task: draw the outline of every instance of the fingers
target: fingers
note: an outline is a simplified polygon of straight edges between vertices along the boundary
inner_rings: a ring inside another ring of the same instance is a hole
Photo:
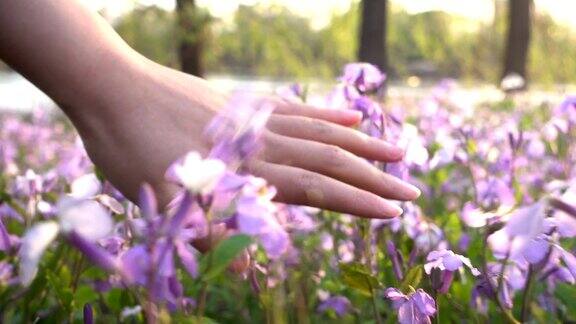
[[[275,99],[273,102],[275,106],[274,114],[300,116],[324,120],[330,122],[347,126],[351,126],[359,123],[362,117],[361,112],[351,110],[331,109],[323,109],[303,104],[292,103],[287,101]]]
[[[322,174],[341,181],[348,184],[371,192],[387,199],[402,200],[406,201],[415,199],[420,195],[420,191],[415,187],[399,179],[381,171],[365,160],[339,147],[310,141],[276,135],[269,138],[262,158],[271,163],[287,165]]]
[[[374,194],[354,187],[326,176],[309,171],[293,167],[260,161],[252,161],[248,167],[251,173],[264,178],[278,189],[276,200],[286,203],[304,205],[370,218],[389,218],[398,216],[402,213],[402,209],[393,203]]]
[[[402,149],[387,142],[366,135],[353,129],[322,120],[298,116],[285,116],[277,115],[271,117],[268,123],[268,128],[274,132],[285,136],[309,140],[338,146],[348,151],[367,159],[388,162],[395,162],[401,160],[404,153]]]

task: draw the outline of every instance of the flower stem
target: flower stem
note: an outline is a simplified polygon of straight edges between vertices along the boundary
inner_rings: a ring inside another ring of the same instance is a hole
[[[199,301],[197,313],[197,318],[199,323],[203,322],[202,321],[203,316],[205,308],[207,297],[207,283],[205,280],[202,284],[201,289],[199,295]]]
[[[529,304],[531,297],[531,292],[535,275],[534,267],[531,263],[531,265],[529,265],[527,277],[525,285],[523,292],[523,299],[522,304],[520,321],[523,322],[527,321],[529,310]]]
[[[361,229],[362,234],[364,243],[364,258],[366,270],[370,273],[372,273],[372,264],[371,241],[370,231],[371,229],[369,220],[362,219],[359,224]],[[377,304],[376,297],[374,292],[374,288],[370,282],[368,282],[370,288],[371,298],[371,302],[373,310],[375,320],[377,324],[381,324],[380,315],[377,308]]]
[[[382,323],[379,312],[378,313],[377,304],[376,295],[374,292],[374,288],[371,288],[371,302],[373,310],[375,320],[377,324],[382,324]]]
[[[490,279],[490,276],[488,270],[486,254],[487,248],[481,253],[482,261],[482,270],[484,278],[491,292],[493,292],[496,303],[499,308],[504,315],[507,322],[514,324],[520,324],[519,320],[516,320],[510,310],[507,309],[502,302],[499,297],[499,292]],[[484,238],[484,243],[486,246],[488,235],[488,231],[485,231]]]
[[[205,308],[206,305],[208,282],[203,280],[199,296],[198,302],[199,301],[197,313],[197,317],[199,322],[201,323]],[[209,206],[203,204],[202,197],[198,196],[198,200],[199,204],[203,210],[208,224],[208,246],[213,247],[214,241],[211,223],[211,214],[209,210]],[[208,253],[208,258],[206,270],[207,272],[211,268],[213,260],[213,253]]]

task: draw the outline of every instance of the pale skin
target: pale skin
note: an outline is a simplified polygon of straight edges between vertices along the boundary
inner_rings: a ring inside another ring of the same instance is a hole
[[[209,82],[154,63],[131,49],[100,16],[85,8],[75,0],[0,0],[0,58],[50,96],[71,120],[82,138],[91,159],[123,194],[134,200],[142,183],[147,182],[153,186],[162,204],[167,204],[178,188],[164,180],[165,169],[174,161],[192,149],[205,155],[210,149],[210,144],[203,135],[204,128],[228,99],[225,95],[212,88]],[[363,158],[385,162],[399,161],[403,156],[402,150],[386,142],[368,137],[350,127],[359,122],[361,116],[354,112],[321,109],[287,102],[273,97],[263,99],[272,101],[277,107],[264,132],[261,152],[245,166],[251,173],[264,178],[278,189],[277,201],[312,206],[370,218],[387,218],[400,215],[402,210],[389,200],[414,200],[420,195],[418,189],[373,167]]]

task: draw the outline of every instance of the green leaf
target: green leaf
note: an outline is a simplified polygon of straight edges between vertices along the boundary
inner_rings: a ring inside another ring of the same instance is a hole
[[[419,285],[422,279],[423,275],[423,267],[419,265],[409,270],[406,274],[401,284],[400,289],[402,292],[407,293],[411,287],[417,288]]]
[[[365,266],[359,263],[354,262],[352,263],[340,264],[339,267],[341,272],[342,280],[347,286],[356,290],[362,294],[366,296],[372,296],[373,289],[378,288],[380,285],[378,279],[369,273]]]
[[[77,307],[82,307],[87,303],[92,303],[98,299],[98,295],[91,287],[87,285],[83,285],[83,286],[78,287],[74,295],[74,300],[76,308]]]
[[[204,316],[203,316],[199,318],[196,316],[189,316],[179,315],[180,314],[173,316],[172,321],[173,323],[190,324],[217,324],[219,323],[215,320],[211,318]]]
[[[560,284],[556,286],[555,293],[556,298],[558,298],[566,308],[567,312],[567,316],[572,320],[576,320],[576,303],[573,302],[576,301],[576,287],[570,285],[564,284]]]
[[[107,292],[106,298],[106,304],[114,313],[119,312],[122,308],[123,305],[121,301],[122,297],[122,290],[118,288],[114,288]]]
[[[540,307],[537,303],[533,302],[530,305],[531,315],[535,318],[538,323],[543,323],[554,324],[559,323],[561,322],[550,313],[551,312],[546,311]]]
[[[94,172],[98,180],[103,181],[105,181],[106,178],[103,172],[100,168],[96,167],[94,167]]]
[[[200,267],[202,276],[202,280],[206,281],[214,279],[226,270],[226,269],[240,253],[252,243],[252,238],[246,235],[241,234],[230,237],[218,243],[214,250],[203,257],[200,263]]]
[[[54,290],[58,299],[60,303],[67,311],[71,310],[71,306],[73,298],[73,294],[68,284],[69,281],[65,280],[62,280],[62,276],[57,275],[53,272],[47,269],[46,276],[47,280],[52,289]]]

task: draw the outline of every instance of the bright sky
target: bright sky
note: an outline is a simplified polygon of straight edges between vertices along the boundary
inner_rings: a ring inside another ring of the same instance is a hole
[[[312,19],[314,26],[320,27],[328,23],[332,13],[345,11],[354,0],[224,0],[197,0],[198,5],[208,8],[213,16],[228,20],[240,4],[251,5],[259,3],[266,4],[280,4],[301,15]],[[391,0],[391,4],[402,6],[412,13],[434,10],[442,10],[477,20],[488,20],[492,19],[494,7],[494,0]],[[173,9],[175,5],[175,0],[82,0],[95,9],[105,8],[109,17],[115,17],[126,11],[135,4],[149,5],[155,4],[167,9]],[[536,10],[548,11],[557,21],[576,28],[576,21],[573,17],[576,10],[576,1],[570,0],[535,0]]]

